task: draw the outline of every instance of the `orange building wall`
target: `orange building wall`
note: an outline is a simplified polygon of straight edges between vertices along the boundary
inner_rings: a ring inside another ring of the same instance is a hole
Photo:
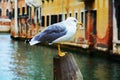
[[[5,19],[9,20],[9,14],[8,12],[8,16],[6,16],[6,12],[7,8],[10,13],[11,11],[11,5],[9,1],[8,2],[4,1],[5,2],[1,1],[0,4],[0,8],[2,11],[0,18],[1,19],[7,20]],[[2,26],[3,28],[4,29],[0,28],[1,29],[0,32],[9,32],[10,31],[11,23],[10,21],[3,21],[5,22],[1,21],[0,24],[1,28]]]
[[[25,0],[18,0],[18,8],[20,8],[20,15],[22,15],[22,7],[25,7],[25,15],[27,11],[26,3],[25,5]]]
[[[11,11],[11,6],[10,2],[2,2],[0,3],[0,7],[2,10],[2,14],[1,18],[9,18],[7,17],[6,16],[6,10],[9,9],[7,10]]]

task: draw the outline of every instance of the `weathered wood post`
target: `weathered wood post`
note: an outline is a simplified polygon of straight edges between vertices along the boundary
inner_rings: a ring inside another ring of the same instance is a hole
[[[63,57],[55,56],[53,59],[54,63],[53,61],[54,67],[54,80],[83,80],[83,76],[82,75],[79,68],[78,67],[76,62],[72,54],[67,54]]]

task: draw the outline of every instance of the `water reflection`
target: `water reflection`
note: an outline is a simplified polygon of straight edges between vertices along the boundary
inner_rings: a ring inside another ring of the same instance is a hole
[[[0,34],[0,80],[53,80],[53,56],[56,55],[57,51],[58,50],[49,47],[39,46],[38,45],[30,47],[29,44],[25,44],[24,42],[20,42],[12,40],[11,39],[9,34]],[[86,53],[74,52],[68,51],[71,53],[72,53],[79,67],[84,78],[84,80],[119,80],[120,78],[120,64],[111,60],[107,60],[103,58],[96,57],[85,55],[84,54]]]
[[[46,47],[34,46],[30,47],[32,46],[29,46],[29,44],[26,44],[22,42],[13,42],[16,47],[13,47],[17,50],[14,54],[13,59],[12,57],[13,61],[12,64],[15,66],[11,68],[14,72],[14,75],[18,76],[14,79],[17,80],[53,80],[53,65],[52,67],[53,61],[52,61],[53,59],[53,55],[55,55],[51,52],[55,51],[56,53],[56,50],[52,49],[54,50],[50,50],[50,49]]]
[[[24,42],[20,42],[11,40],[9,34],[1,34],[0,37],[0,43],[1,41],[0,45],[1,49],[0,47],[0,58],[1,56],[0,61],[0,80],[53,80],[53,57],[54,53],[52,53],[57,51],[54,49],[51,50],[50,48],[37,46],[29,46],[29,44],[25,44]]]
[[[74,53],[75,60],[77,61],[78,65],[79,66],[84,78],[84,80],[119,80],[120,78],[120,64],[117,62],[115,62],[111,60],[105,59],[100,58],[102,57],[95,57],[86,55],[82,55],[78,53]],[[84,52],[83,54],[85,54]]]

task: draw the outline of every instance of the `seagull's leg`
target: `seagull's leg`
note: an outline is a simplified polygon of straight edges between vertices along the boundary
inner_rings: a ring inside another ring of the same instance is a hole
[[[65,53],[63,52],[61,52],[60,48],[60,44],[58,42],[58,55],[61,57],[65,55]]]

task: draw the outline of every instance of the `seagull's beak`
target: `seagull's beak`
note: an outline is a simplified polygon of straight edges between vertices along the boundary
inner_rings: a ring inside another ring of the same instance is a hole
[[[82,25],[82,23],[81,22],[77,22],[78,25]]]

